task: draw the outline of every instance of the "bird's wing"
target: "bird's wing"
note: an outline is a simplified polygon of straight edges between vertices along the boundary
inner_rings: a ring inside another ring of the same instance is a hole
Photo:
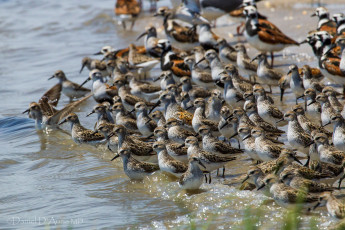
[[[52,88],[45,92],[43,96],[41,98],[45,97],[48,98],[49,104],[50,104],[55,107],[56,107],[59,101],[61,94],[62,86],[63,85],[59,83],[55,85]]]

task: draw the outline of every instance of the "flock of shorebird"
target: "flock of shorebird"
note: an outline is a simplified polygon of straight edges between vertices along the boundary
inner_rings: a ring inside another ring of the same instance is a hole
[[[244,35],[248,43],[261,53],[254,58],[249,58],[244,45],[230,46],[227,41],[213,33],[208,19],[195,11],[197,4],[184,0],[179,10],[160,7],[154,15],[163,17],[163,26],[167,39],[158,38],[156,28],[151,25],[138,39],[144,36],[144,47],[130,44],[128,48],[117,50],[109,46],[104,46],[98,54],[103,55],[103,60],[83,58],[81,72],[85,67],[90,70],[89,76],[82,85],[69,81],[63,71],[59,70],[51,77],[60,82],[45,93],[38,103],[32,102],[26,111],[31,119],[35,119],[37,129],[58,128],[65,123],[69,123],[73,141],[79,144],[106,145],[110,151],[116,153],[114,159],[121,157],[125,174],[133,180],[140,180],[159,170],[180,178],[178,182],[181,188],[188,190],[198,189],[204,181],[211,183],[211,173],[216,170],[223,169],[223,177],[227,162],[236,161],[238,154],[247,154],[253,161],[243,180],[284,206],[301,202],[305,208],[315,209],[318,205],[326,205],[330,215],[340,218],[345,217],[345,205],[332,193],[337,188],[332,185],[337,181],[340,190],[345,168],[345,110],[342,100],[344,92],[320,82],[325,78],[344,88],[345,81],[345,15],[336,13],[331,19],[325,7],[318,7],[314,13],[319,19],[317,28],[309,33],[304,41],[299,43],[288,37],[264,16],[259,14],[255,2],[251,0],[244,0],[232,15],[244,23]],[[318,60],[318,67],[290,65],[287,73],[283,74],[273,67],[273,53],[291,45],[298,45],[308,42]],[[91,96],[98,103],[87,116],[96,113],[98,118],[93,131],[83,127],[74,111]],[[289,87],[296,98],[296,105],[284,113],[275,104],[275,100],[283,100],[284,93]],[[72,101],[60,110],[55,109],[62,91]],[[160,64],[160,76],[153,79],[149,76],[156,64]],[[281,94],[277,99],[271,95],[273,86],[279,86]],[[82,86],[92,80],[92,90]],[[271,64],[267,60],[266,53],[271,54]],[[231,139],[235,140],[235,147],[231,146]],[[288,127],[286,132],[282,130],[283,125]],[[304,103],[297,103],[303,97]],[[307,159],[303,165],[301,159]]]

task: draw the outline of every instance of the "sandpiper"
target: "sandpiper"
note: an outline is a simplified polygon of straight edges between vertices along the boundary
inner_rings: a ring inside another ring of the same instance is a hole
[[[163,127],[166,123],[166,121],[164,116],[162,112],[158,110],[156,111],[155,111],[152,113],[151,114],[152,119],[157,123],[157,127],[160,127],[158,126]]]
[[[132,156],[138,160],[143,161],[156,161],[157,158],[155,153],[154,153],[152,148],[152,144],[148,142],[145,142],[136,137],[132,135],[130,136],[128,132],[124,126],[120,125],[115,125],[113,129],[113,132],[107,137],[115,135],[119,136],[118,137],[118,148],[129,148],[132,154]]]
[[[253,85],[251,81],[244,77],[239,74],[238,69],[235,65],[230,63],[230,64],[225,65],[225,72],[226,72],[231,76],[234,86],[239,92],[243,94],[248,91],[251,90],[252,90]]]
[[[124,106],[127,110],[133,110],[134,107],[136,103],[141,102],[145,103],[148,106],[152,106],[155,104],[150,102],[149,102],[140,97],[133,95],[130,93],[130,89],[126,86],[126,80],[120,77],[114,79],[114,83],[118,89],[118,93]]]
[[[334,88],[330,86],[327,86],[323,88],[322,93],[324,93],[327,97],[328,95],[328,99],[331,105],[335,111],[335,112],[340,113],[342,112],[343,108],[344,107],[342,103],[340,103],[336,96],[337,96],[337,93]]]
[[[216,51],[212,49],[211,49],[207,51],[206,51],[204,56],[205,57],[201,59],[194,65],[197,65],[204,60],[206,60],[210,63],[211,71],[211,75],[214,82],[220,80],[219,74],[224,71],[224,67],[220,60],[218,55]]]
[[[196,98],[194,102],[194,107],[195,105],[196,109],[193,116],[192,122],[192,126],[195,132],[198,132],[200,126],[205,125],[209,126],[211,131],[218,134],[219,133],[218,128],[218,123],[210,120],[207,120],[205,117],[205,102],[203,98]]]
[[[225,100],[230,106],[235,107],[243,107],[244,101],[242,93],[239,92],[234,86],[232,78],[226,72],[222,72],[221,74],[220,72],[220,81],[224,83],[224,98]]]
[[[277,128],[271,124],[263,120],[259,115],[257,111],[257,105],[251,101],[244,106],[244,110],[245,110],[250,120],[257,126],[261,128],[266,132],[275,134],[278,136],[284,133],[286,133],[285,132]]]
[[[289,205],[301,203],[303,204],[302,208],[307,208],[315,206],[315,204],[319,201],[318,196],[307,193],[290,187],[279,181],[277,177],[272,174],[268,174],[263,180],[264,184],[260,187],[257,189],[260,189],[265,186],[268,186],[271,194],[272,194],[274,199],[276,203],[284,207],[288,207]]]
[[[79,73],[81,73],[86,66],[89,71],[96,69],[97,69],[101,72],[103,77],[109,76],[110,73],[107,70],[107,66],[105,62],[97,59],[92,59],[89,57],[84,57],[82,60],[82,66]]]
[[[340,150],[343,151],[345,151],[345,124],[344,119],[340,114],[336,114],[331,116],[331,123],[333,123],[333,132],[332,141],[335,147]]]
[[[266,138],[265,133],[264,131],[258,128],[254,128],[251,132],[251,137],[252,135],[255,139],[255,149],[259,157],[262,161],[267,161],[278,158],[283,148],[279,145]]]
[[[185,110],[191,113],[194,113],[195,110],[192,99],[190,97],[188,92],[182,92],[180,93],[181,103],[181,107]]]
[[[253,71],[256,73],[258,66],[258,64],[252,61],[248,55],[245,46],[242,44],[237,44],[235,47],[235,48],[237,51],[237,55],[236,62],[238,66],[244,69],[248,70]]]
[[[208,24],[201,24],[199,27],[199,39],[198,39],[200,44],[205,50],[212,49],[217,49],[218,44],[217,41],[220,37],[214,33],[211,29],[211,26]]]
[[[160,127],[158,126],[154,131],[154,136],[157,137],[157,141],[165,142],[164,143],[168,154],[176,160],[186,163],[188,163],[187,148],[185,147],[181,147],[181,144],[178,143],[173,141],[174,140],[169,139],[167,131],[164,127]]]
[[[208,126],[202,126],[199,128],[199,132],[203,139],[202,144],[203,142],[203,149],[206,151],[214,153],[221,156],[243,153],[243,150],[235,148],[234,148],[230,145],[224,142],[213,136],[212,135]]]
[[[166,125],[168,129],[168,135],[169,139],[170,139],[181,144],[183,144],[184,143],[186,138],[190,136],[196,135],[196,133],[184,128],[183,123],[174,118],[171,118],[167,120]]]
[[[240,136],[243,147],[246,154],[252,159],[258,162],[262,160],[261,159],[258,155],[255,148],[256,148],[255,143],[255,138],[251,136],[251,132],[250,128],[243,125],[241,127],[240,125],[237,131],[239,136]]]
[[[237,53],[236,49],[228,44],[226,40],[224,38],[220,38],[217,40],[219,51],[219,57],[222,62],[226,64],[228,64],[231,62],[236,62],[238,54]]]
[[[220,116],[221,114],[220,120],[218,126],[219,131],[223,137],[224,136],[226,138],[231,138],[236,136],[237,134],[238,121],[237,117],[231,116],[231,113],[229,107],[225,106],[223,106],[220,111]]]
[[[49,102],[47,97],[42,97],[39,101],[39,103],[34,102],[30,103],[29,108],[22,113],[28,113],[30,118],[34,119],[35,121],[35,125],[36,129],[41,130],[48,127],[53,128],[57,128],[58,123],[65,117],[74,110],[78,108],[82,103],[92,96],[92,94],[88,94],[90,95],[84,97],[81,99],[77,101],[73,102],[70,103],[60,110],[55,110]]]
[[[330,122],[331,120],[331,116],[336,114],[336,112],[329,102],[328,97],[323,93],[321,93],[316,96],[316,101],[320,103],[321,107],[321,117],[322,125],[324,125]],[[333,131],[332,130],[331,128],[327,130],[329,130],[329,131]]]
[[[196,59],[190,56],[187,56],[184,60],[184,62],[188,65],[191,70],[191,73],[192,81],[196,84],[206,89],[214,87],[214,84],[211,73],[210,73],[202,68],[200,68],[201,64],[195,65],[196,61]]]
[[[190,97],[193,101],[197,98],[206,98],[210,96],[211,96],[211,92],[209,90],[193,86],[191,81],[191,77],[185,76],[184,78],[183,76],[180,80],[182,84],[182,91],[184,92],[188,92],[188,93]]]
[[[172,72],[169,70],[167,71],[162,71],[162,72],[159,77],[154,80],[155,81],[161,80],[160,82],[160,86],[162,90],[166,90],[167,86],[171,84],[175,84],[175,80],[174,80]]]
[[[139,131],[145,136],[149,136],[154,133],[153,132],[154,130],[157,126],[156,122],[151,119],[148,115],[147,107],[145,103],[143,102],[140,102],[136,103],[134,108],[136,112],[137,122],[137,126]]]
[[[345,156],[344,152],[339,150],[333,146],[329,144],[327,135],[320,133],[319,133],[315,135],[314,139],[316,144],[317,144],[317,148],[319,155],[320,161],[334,164],[338,165],[342,165],[344,160]]]
[[[199,165],[203,167],[204,168],[206,168],[199,158],[197,157],[191,157],[188,164],[188,168],[186,172],[181,176],[178,183],[180,187],[181,188],[187,190],[194,190],[199,189],[203,182],[203,173],[199,166]]]
[[[257,75],[258,77],[257,79],[259,83],[263,84],[267,84],[270,88],[270,92],[272,92],[271,86],[277,86],[280,79],[281,79],[282,75],[281,73],[276,70],[272,68],[268,65],[266,55],[264,54],[260,54],[255,57],[254,58],[252,61],[257,59],[258,61]]]
[[[153,144],[152,148],[157,152],[158,156],[158,163],[161,171],[166,172],[173,175],[177,177],[181,176],[187,171],[188,167],[185,163],[178,161],[171,157],[167,152],[164,142],[160,142],[158,141]]]
[[[145,32],[138,36],[137,41],[142,37],[145,36],[145,45],[146,53],[152,56],[153,57],[160,57],[162,51],[157,45],[159,39],[157,37],[157,31],[155,27],[153,26],[149,26],[149,27],[145,29]]]
[[[289,186],[295,189],[300,190],[307,192],[314,193],[318,193],[328,191],[332,191],[336,189],[324,183],[318,183],[318,182],[303,178],[304,177],[295,174],[291,172],[285,172],[280,174],[280,178],[285,185]]]
[[[198,68],[202,70],[205,70],[206,72],[210,72],[210,68],[209,63],[207,60],[200,60],[204,58],[205,52],[204,48],[203,47],[199,45],[200,46],[195,46],[192,51],[194,52],[194,59],[195,63],[198,63]]]
[[[61,70],[57,70],[52,77],[48,78],[51,79],[56,78],[59,80],[59,84],[61,84],[62,88],[62,93],[69,97],[71,102],[74,98],[79,98],[83,97],[87,94],[91,92],[92,91],[88,89],[80,86],[79,84],[69,81],[66,77],[65,73]]]
[[[117,153],[118,151],[118,147],[119,143],[118,138],[116,135],[113,135],[113,130],[115,126],[114,124],[110,123],[104,123],[100,125],[99,125],[96,131],[100,133],[106,138],[107,142],[107,148],[112,152]]]
[[[310,120],[315,122],[316,123],[321,125],[321,107],[320,103],[316,101],[316,90],[312,89],[313,88],[309,88],[305,90],[304,94],[306,107],[305,106],[306,115]]]
[[[122,103],[121,102],[119,103],[120,102],[116,103],[112,106],[112,111],[115,115],[115,120],[117,125],[121,125],[125,126],[128,129],[133,131],[138,129],[136,122],[136,119],[131,118],[126,111]]]
[[[276,122],[281,120],[283,118],[283,114],[278,108],[273,105],[266,99],[265,98],[265,92],[263,88],[257,88],[253,90],[253,94],[256,96],[257,96],[257,102],[258,114],[267,122],[273,125],[276,125]],[[284,124],[279,123],[282,125]]]
[[[147,82],[137,80],[137,77],[133,75],[133,74],[129,72],[124,77],[128,80],[130,77],[129,86],[131,90],[129,91],[134,95],[141,97],[148,101],[154,100],[155,99],[159,97],[159,94],[161,90],[161,86],[157,86]]]
[[[133,157],[131,155],[131,149],[121,148],[118,153],[112,160],[117,159],[115,158],[120,157],[122,158],[124,173],[132,180],[142,180],[146,177],[159,170],[160,169],[158,164],[143,162],[141,162],[137,160]]]
[[[314,209],[322,203],[326,202],[326,205],[328,213],[333,217],[337,218],[342,219],[345,217],[345,206],[342,201],[338,200],[331,192],[326,192],[322,194],[319,199],[319,203],[317,203],[314,207]]]
[[[60,125],[66,122],[69,122],[71,126],[71,133],[73,141],[78,144],[82,144],[84,143],[94,145],[98,144],[103,143],[106,141],[104,136],[101,134],[97,132],[87,129],[81,125],[78,116],[74,113],[70,113],[66,118],[59,123],[59,125]]]
[[[210,96],[207,100],[207,104],[205,110],[205,115],[207,119],[217,122],[219,122],[220,118],[220,111],[224,103],[224,100],[222,99],[222,95],[221,91],[217,89],[213,89],[211,92],[211,98]]]
[[[289,145],[290,145],[294,148],[308,155],[309,151],[309,146],[313,141],[311,135],[304,131],[300,124],[299,124],[296,113],[292,111],[289,111],[284,114],[284,120],[288,121],[287,140],[288,138]]]
[[[233,157],[227,156],[228,157],[219,156],[213,153],[205,151],[199,147],[197,138],[193,136],[189,136],[185,141],[185,144],[188,148],[188,155],[189,157],[196,156],[199,158],[201,162],[205,165],[205,169],[209,172],[209,183],[211,183],[211,172],[217,169],[224,167],[226,163],[227,163],[236,159],[236,157],[232,156]],[[225,168],[223,168],[223,176],[224,178]]]
[[[303,85],[305,89],[311,88],[311,85],[314,81],[315,82],[321,81],[324,77],[324,76],[320,70],[319,68],[313,68],[308,65],[304,65],[301,69],[301,73],[303,81]]]
[[[115,123],[109,111],[108,110],[106,105],[102,104],[97,104],[89,114],[87,114],[87,117],[91,115],[92,114],[97,113],[97,121],[95,125],[95,129],[97,129],[100,124],[107,123]]]
[[[118,94],[117,89],[116,87],[112,86],[110,86],[104,82],[104,79],[100,71],[96,69],[95,69],[91,71],[90,70],[89,77],[79,86],[81,87],[86,83],[91,80],[93,81],[92,88],[92,90],[93,96],[96,101],[96,102],[101,103],[105,101],[108,101],[111,105],[113,102],[112,98]]]
[[[290,87],[295,96],[296,100],[296,104],[297,106],[297,101],[299,97],[304,95],[304,91],[305,91],[302,78],[301,77],[299,73],[299,69],[298,69],[297,65],[294,64],[289,66],[289,70],[287,74],[291,74],[290,85]]]

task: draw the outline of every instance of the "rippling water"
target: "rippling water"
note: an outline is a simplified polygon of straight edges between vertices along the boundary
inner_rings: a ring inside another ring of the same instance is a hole
[[[76,145],[66,133],[58,131],[46,133],[35,131],[34,122],[21,114],[31,101],[37,101],[44,92],[55,83],[47,80],[57,69],[62,69],[71,80],[81,83],[87,76],[87,72],[78,73],[82,57],[95,53],[104,45],[112,45],[118,48],[125,47],[129,41],[135,41],[136,37],[149,22],[157,26],[161,24],[160,20],[152,20],[147,16],[135,26],[134,31],[125,32],[112,21],[114,0],[96,1],[71,1],[67,0],[55,1],[31,0],[25,1],[11,0],[13,1],[0,0],[0,51],[1,55],[0,75],[3,82],[0,86],[0,143],[2,149],[0,159],[1,202],[0,229],[75,228],[85,229],[98,228],[146,228],[189,228],[193,225],[214,228],[237,228],[241,225],[247,209],[260,207],[262,219],[259,224],[265,228],[277,228],[284,218],[286,211],[270,201],[266,202],[267,198],[257,192],[241,191],[237,189],[236,178],[243,173],[250,163],[245,156],[239,161],[228,166],[226,179],[215,178],[212,185],[203,185],[202,190],[195,194],[187,194],[179,190],[176,181],[158,173],[142,182],[132,182],[123,174],[121,161],[109,162],[113,155],[104,148],[96,148]],[[297,40],[302,40],[308,31],[316,27],[316,21],[309,18],[311,11],[308,5],[299,4],[297,8],[287,9],[278,9],[274,12],[267,9],[262,10],[287,33]],[[288,66],[283,63],[317,64],[308,46],[287,49],[277,61],[284,70]],[[337,222],[328,216],[326,211],[321,209],[320,214],[302,216],[306,229],[311,219],[318,219],[320,228],[325,228]],[[96,117],[84,118],[95,104],[91,99],[78,113],[81,117],[82,123],[91,128]],[[237,38],[228,38],[235,30],[235,26],[216,28],[216,32],[234,42]],[[278,104],[285,108],[293,103],[293,99],[289,96],[286,102]],[[63,95],[59,105],[63,107],[68,101]],[[344,5],[339,5],[334,10],[345,9]],[[285,15],[281,19],[276,15]],[[256,51],[250,50],[251,56]],[[159,5],[168,3],[163,1]]]

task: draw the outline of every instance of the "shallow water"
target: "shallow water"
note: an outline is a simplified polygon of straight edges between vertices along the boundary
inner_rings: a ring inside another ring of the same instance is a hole
[[[109,162],[113,155],[103,147],[77,146],[66,133],[58,131],[46,133],[35,131],[34,122],[21,113],[31,101],[37,101],[44,92],[56,82],[46,80],[58,69],[62,69],[71,80],[80,83],[88,76],[87,70],[79,74],[82,57],[98,52],[103,45],[111,45],[117,48],[125,47],[129,42],[133,42],[147,24],[161,25],[161,20],[143,16],[144,20],[138,21],[133,31],[124,31],[112,21],[114,0],[107,0],[99,2],[88,0],[78,2],[65,0],[59,1],[45,1],[39,0],[17,1],[0,0],[0,51],[1,55],[0,75],[3,82],[0,86],[0,142],[2,149],[0,158],[1,204],[0,229],[72,228],[77,229],[109,228],[114,229],[135,228],[152,229],[189,228],[193,225],[220,229],[239,228],[245,216],[245,210],[260,208],[261,220],[258,224],[264,228],[278,229],[285,216],[286,210],[271,202],[266,202],[267,198],[256,191],[241,191],[237,189],[239,185],[236,181],[251,163],[244,155],[240,161],[228,165],[225,179],[214,177],[212,185],[204,184],[201,191],[195,194],[188,194],[179,190],[176,181],[162,174],[158,173],[142,182],[130,182],[122,170],[121,161]],[[262,3],[262,11],[290,36],[299,41],[303,40],[308,31],[316,27],[316,20],[309,17],[312,11],[309,4],[299,4],[295,7],[282,9],[278,4],[275,10],[265,8]],[[276,60],[281,69],[286,72],[288,64],[296,63],[300,66],[306,63],[316,67],[316,61],[307,45],[287,49]],[[315,214],[302,216],[303,226],[307,228],[311,219],[317,219],[318,227],[325,229],[337,223],[323,208]],[[216,32],[230,41],[236,43],[238,37],[232,37],[236,26],[224,26],[229,23],[225,18],[220,20]],[[96,117],[84,118],[95,104],[94,100],[89,100],[78,113],[84,125],[91,128]],[[288,94],[285,103],[276,102],[286,110],[295,102]],[[345,4],[329,5],[333,12],[344,12]],[[65,105],[68,101],[63,95],[58,107]],[[249,52],[252,57],[256,51],[250,48]],[[158,5],[164,5],[168,2],[160,1]]]

